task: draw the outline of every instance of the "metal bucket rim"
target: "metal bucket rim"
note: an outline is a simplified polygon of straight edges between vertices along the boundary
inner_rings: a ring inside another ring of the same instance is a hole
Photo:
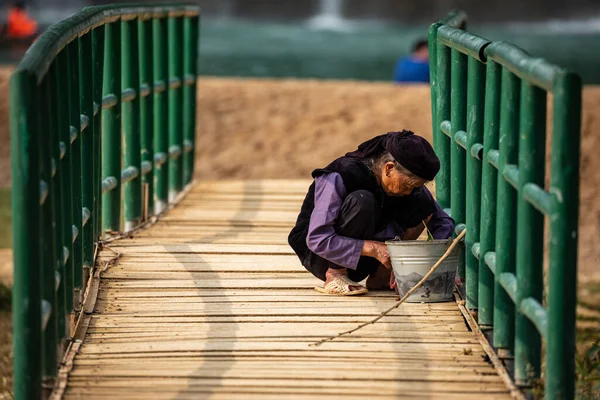
[[[441,239],[437,239],[432,241],[418,240],[406,240],[408,241],[400,240],[389,240],[384,243],[387,245],[391,245],[395,246],[398,245],[402,246],[419,245],[419,246],[424,245],[433,245],[448,244],[450,240],[448,239],[443,240]]]

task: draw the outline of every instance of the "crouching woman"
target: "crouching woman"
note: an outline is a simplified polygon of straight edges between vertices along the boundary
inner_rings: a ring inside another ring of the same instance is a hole
[[[428,141],[408,130],[381,135],[361,144],[357,150],[335,160],[324,168],[313,170],[314,181],[310,186],[295,225],[288,238],[288,242],[299,258],[305,268],[325,283],[315,289],[325,294],[340,295],[356,295],[365,293],[370,289],[393,289],[395,284],[391,270],[391,262],[385,241],[399,237],[403,240],[416,240],[426,226],[435,239],[447,239],[453,234],[454,222],[441,208],[424,185],[433,180],[440,168],[440,162]],[[366,278],[365,286],[359,283]]]

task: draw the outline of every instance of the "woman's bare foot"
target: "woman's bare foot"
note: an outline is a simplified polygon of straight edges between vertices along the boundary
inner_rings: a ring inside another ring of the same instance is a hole
[[[341,269],[335,269],[329,268],[326,273],[326,280],[324,284],[324,287],[334,279],[337,277],[342,276],[347,276],[347,271],[345,268]],[[350,291],[356,291],[364,289],[364,287],[360,285],[354,286],[356,285],[350,285],[349,288]]]
[[[374,273],[369,276],[366,282],[366,285],[369,290],[379,290],[390,289],[390,280],[391,270],[385,267],[384,265],[380,264]]]

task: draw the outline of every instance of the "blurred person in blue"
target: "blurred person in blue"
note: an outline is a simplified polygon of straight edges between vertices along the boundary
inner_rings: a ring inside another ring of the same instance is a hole
[[[429,62],[428,45],[427,40],[421,39],[414,44],[411,55],[400,59],[396,65],[394,73],[394,83],[429,83]]]

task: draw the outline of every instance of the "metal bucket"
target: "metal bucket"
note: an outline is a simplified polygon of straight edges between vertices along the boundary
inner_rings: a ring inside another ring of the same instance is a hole
[[[422,279],[445,252],[452,241],[449,240],[417,241],[408,241],[392,240],[386,242],[389,252],[399,294],[402,297]],[[421,287],[414,292],[406,301],[414,303],[421,302],[437,302],[452,301],[454,285],[457,272],[460,247],[458,245],[449,256],[436,270]]]

